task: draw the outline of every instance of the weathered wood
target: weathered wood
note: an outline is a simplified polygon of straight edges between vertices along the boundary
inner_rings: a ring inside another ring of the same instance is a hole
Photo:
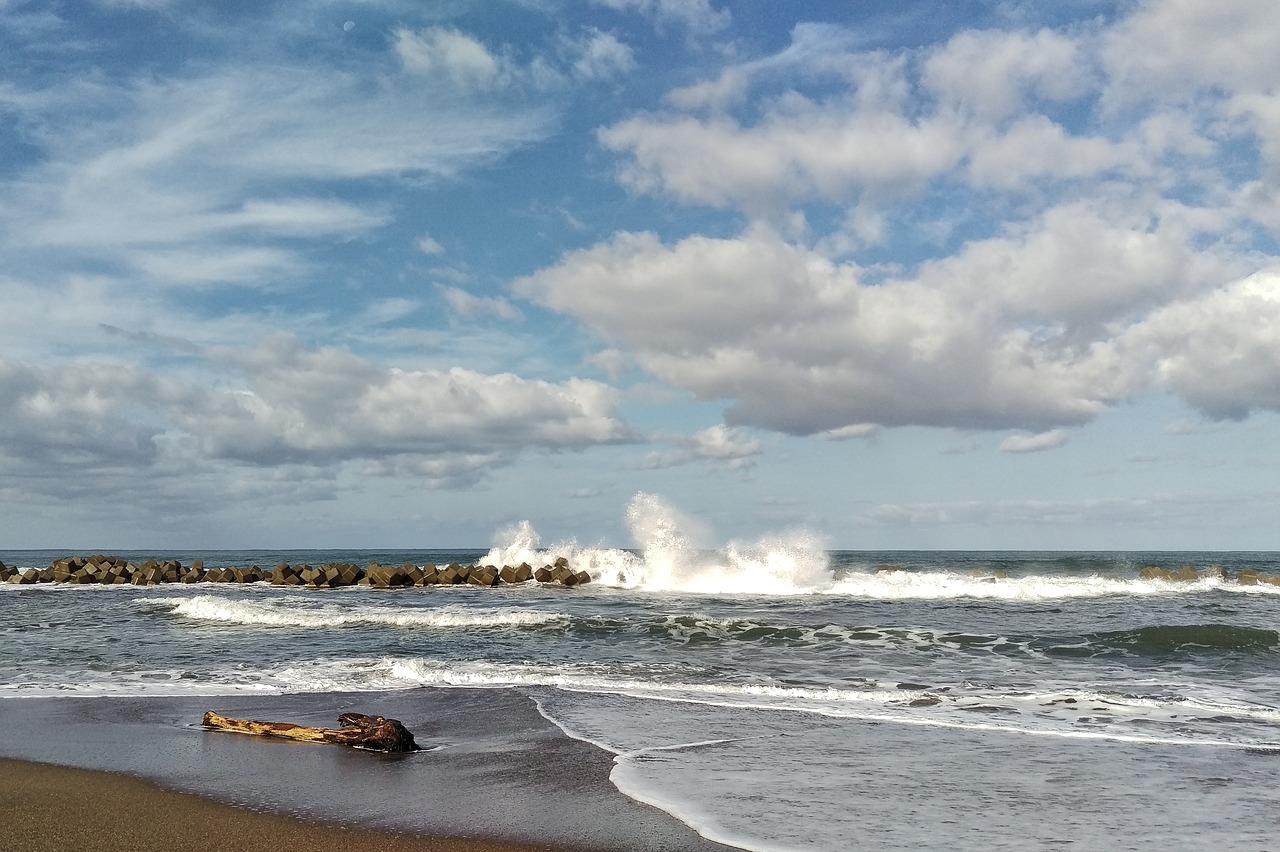
[[[303,726],[279,722],[264,722],[224,717],[210,710],[203,717],[203,725],[218,730],[312,742],[321,742],[394,753],[412,752],[419,750],[412,734],[397,720],[348,712],[338,716],[342,729],[329,729]]]

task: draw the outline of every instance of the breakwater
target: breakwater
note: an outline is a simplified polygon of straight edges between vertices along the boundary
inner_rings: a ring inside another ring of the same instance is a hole
[[[273,585],[324,588],[363,586],[385,589],[442,585],[500,586],[533,582],[572,587],[590,582],[592,578],[586,571],[575,570],[564,557],[536,568],[527,563],[511,566],[449,564],[444,566],[405,564],[393,566],[371,563],[365,566],[348,563],[328,563],[317,566],[281,563],[267,569],[257,565],[206,567],[203,560],[197,559],[186,565],[177,560],[148,560],[137,562],[113,556],[98,555],[59,558],[46,568],[17,569],[0,563],[0,581],[17,584],[56,583],[148,586],[166,583],[269,583]]]

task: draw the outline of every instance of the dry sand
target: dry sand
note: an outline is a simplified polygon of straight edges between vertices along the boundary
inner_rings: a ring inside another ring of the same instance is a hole
[[[148,782],[113,774],[0,759],[0,790],[4,790],[0,826],[6,852],[71,852],[75,850],[100,850],[104,852],[249,852],[253,850],[328,852],[526,852],[554,850],[550,847],[456,839],[423,838],[342,827],[312,824],[272,814],[254,812],[191,795],[164,790]]]

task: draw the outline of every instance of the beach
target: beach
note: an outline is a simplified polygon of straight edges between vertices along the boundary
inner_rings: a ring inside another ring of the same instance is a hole
[[[12,852],[64,852],[69,849],[129,852],[216,850],[223,852],[246,852],[263,849],[335,852],[356,848],[370,852],[532,852],[556,847],[460,839],[427,838],[319,824],[231,806],[197,796],[169,791],[147,782],[115,774],[0,759],[0,789],[5,790],[5,847]]]
[[[1276,629],[1280,554],[1260,553],[829,552],[778,545],[753,562],[734,552],[565,550],[546,552],[191,552],[174,556],[215,566],[267,564],[551,563],[563,555],[593,573],[589,584],[309,589],[258,583],[173,583],[150,585],[0,584],[0,757],[99,772],[325,831],[339,843],[352,832],[376,832],[374,843],[459,841],[578,852],[841,852],[850,848],[971,850],[1078,849],[1265,849],[1273,845],[1274,775],[1280,748],[1280,633]],[[122,814],[123,802],[148,808],[165,797],[110,782],[82,795],[38,796],[21,777],[5,786],[8,802],[24,795],[55,806],[24,828],[0,820],[0,833],[39,843],[95,814],[104,843],[175,818],[178,830],[195,818]],[[201,724],[206,710],[235,718],[335,728],[342,712],[383,715],[403,722],[424,750],[401,756],[207,730]],[[7,564],[48,566],[57,553],[0,553]],[[194,827],[188,834],[213,849],[232,846]]]
[[[338,694],[194,699],[21,699],[0,701],[0,778],[6,804],[3,820],[6,848],[18,852],[77,849],[114,850],[361,850],[470,852],[627,850],[709,852],[726,848],[704,840],[668,815],[623,796],[607,781],[611,757],[592,746],[566,737],[520,700],[500,690],[441,690],[371,696]],[[334,726],[341,709],[367,710],[403,720],[417,735],[422,753],[393,755],[205,730],[198,724],[207,705],[244,718]]]

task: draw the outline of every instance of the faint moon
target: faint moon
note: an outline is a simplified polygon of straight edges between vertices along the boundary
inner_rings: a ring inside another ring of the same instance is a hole
[[[343,24],[343,28],[344,32],[349,32],[354,29],[356,25],[354,21],[348,21]]]

